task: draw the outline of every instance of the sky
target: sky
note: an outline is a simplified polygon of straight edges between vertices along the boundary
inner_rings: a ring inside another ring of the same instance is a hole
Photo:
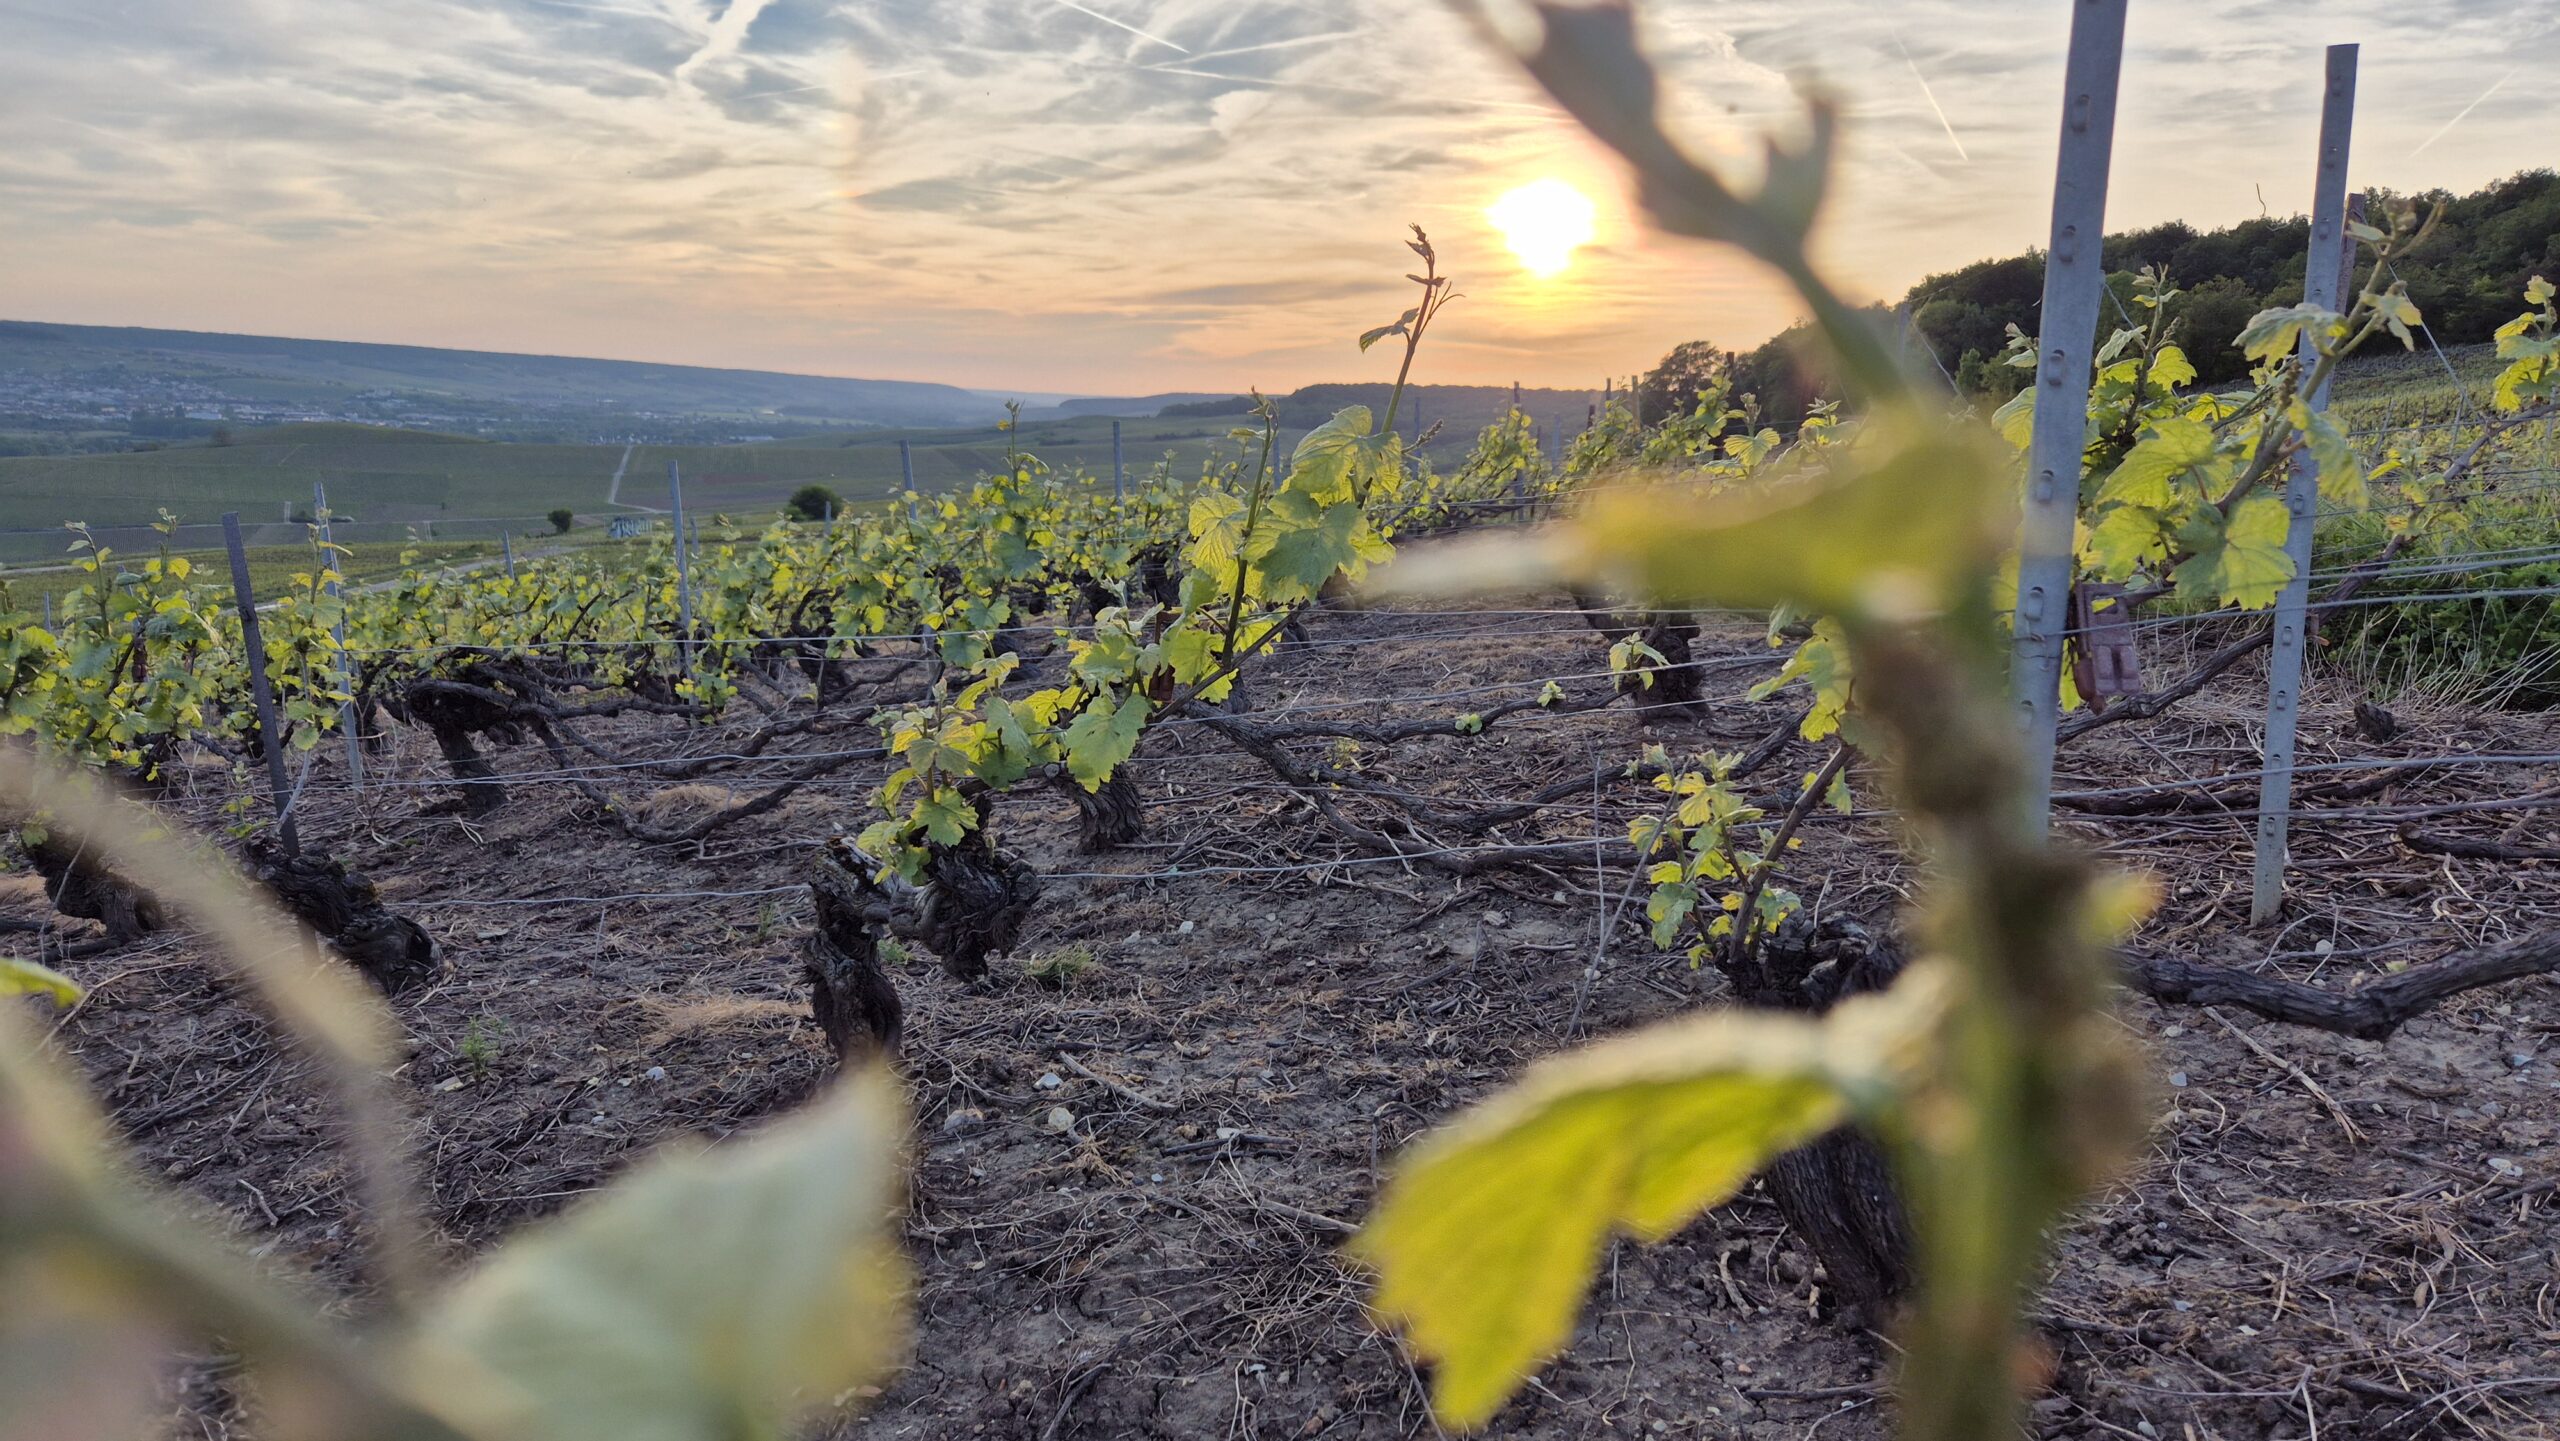
[[[1684,339],[1750,346],[1795,318],[1788,296],[1731,254],[1645,233],[1621,173],[1443,4],[1415,0],[0,0],[0,316],[596,356],[953,383],[1023,393],[1221,392],[1392,376],[1393,357],[1353,340],[1411,303],[1404,226],[1424,224],[1461,289],[1415,373],[1421,381],[1584,386],[1643,368]],[[1698,154],[1747,170],[1764,131],[1795,119],[1794,76],[1812,73],[1845,104],[1844,158],[1820,231],[1825,267],[1855,297],[1897,296],[1923,275],[2043,243],[2059,112],[2068,0],[1651,0],[1638,8],[1680,131]],[[2560,158],[2560,5],[2548,0],[2132,0],[2109,224],[2215,223],[2308,209],[2324,44],[2364,44],[2353,184],[2463,189]],[[1595,238],[1559,276],[1530,275],[1484,214],[1508,190],[1552,177],[1596,201]]]

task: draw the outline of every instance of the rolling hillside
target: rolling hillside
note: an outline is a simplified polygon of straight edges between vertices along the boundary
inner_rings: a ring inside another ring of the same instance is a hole
[[[321,405],[371,392],[393,392],[510,408],[752,416],[769,413],[813,420],[878,424],[950,424],[995,419],[1001,406],[958,386],[610,360],[155,329],[0,321],[0,374],[63,377],[67,382],[161,378],[235,401]]]

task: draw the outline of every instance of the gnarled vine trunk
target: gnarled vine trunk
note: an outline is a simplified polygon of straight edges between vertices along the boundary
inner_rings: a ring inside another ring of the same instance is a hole
[[[1088,791],[1071,777],[1061,780],[1078,812],[1078,848],[1085,853],[1098,853],[1137,841],[1143,833],[1144,818],[1142,797],[1130,763],[1122,763],[1097,791]]]
[[[1694,667],[1694,643],[1700,632],[1694,615],[1685,612],[1617,611],[1602,595],[1576,587],[1567,588],[1588,625],[1613,645],[1634,636],[1662,657],[1664,665],[1642,677],[1628,674],[1617,679],[1618,690],[1634,694],[1639,722],[1647,726],[1708,717],[1701,673]]]
[[[155,896],[65,839],[48,834],[34,840],[21,831],[18,844],[42,880],[43,887],[55,910],[64,915],[101,922],[109,942],[121,945],[163,928],[167,921],[163,907]]]
[[[877,864],[841,836],[827,842],[814,861],[810,884],[820,914],[809,963],[813,1013],[834,1039],[868,1033],[879,1045],[893,1045],[899,1016],[894,987],[878,964],[877,938],[890,934],[932,950],[950,977],[971,984],[986,977],[988,956],[1012,950],[1042,886],[1032,866],[985,841],[983,830],[958,846],[932,846],[922,884],[912,884],[897,876],[877,877]],[[839,1056],[851,1055],[838,1040]]]
[[[840,1064],[859,1064],[875,1056],[894,1059],[901,1045],[903,1008],[894,983],[881,965],[878,936],[862,913],[862,896],[867,888],[858,871],[847,871],[845,858],[832,851],[821,851],[810,883],[817,921],[804,946],[804,975],[811,988],[811,1009]]]
[[[337,861],[311,852],[288,858],[273,841],[260,836],[244,847],[252,877],[269,891],[289,912],[321,934],[386,995],[396,995],[432,980],[438,973],[435,944],[420,925],[384,907],[373,884],[360,874],[351,874]]]
[[[1911,1225],[1882,1146],[1861,1129],[1842,1128],[1780,1157],[1765,1179],[1785,1221],[1827,1272],[1836,1298],[1860,1310],[1871,1324],[1908,1290],[1912,1280]],[[1743,1003],[1820,1014],[1847,996],[1884,990],[1905,966],[1897,945],[1850,920],[1826,917],[1817,922],[1800,915],[1790,918],[1763,941],[1749,961],[1719,963]]]
[[[1710,710],[1703,696],[1701,674],[1694,666],[1693,642],[1699,632],[1695,621],[1685,616],[1647,612],[1640,633],[1642,639],[1665,659],[1665,667],[1650,672],[1651,686],[1635,681],[1638,721],[1652,726],[1678,720],[1703,720]]]
[[[400,692],[394,713],[404,720],[425,726],[434,738],[454,779],[460,783],[460,810],[473,819],[491,814],[506,805],[507,793],[488,757],[477,748],[473,737],[485,735],[504,744],[522,740],[522,724],[515,714],[485,697],[484,687],[429,678],[412,682]]]

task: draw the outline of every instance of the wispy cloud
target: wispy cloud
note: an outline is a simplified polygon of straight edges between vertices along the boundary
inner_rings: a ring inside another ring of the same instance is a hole
[[[672,78],[681,86],[691,86],[696,72],[727,60],[739,52],[759,15],[764,12],[774,0],[726,0],[725,8],[710,26],[700,47],[676,67]]]
[[[0,56],[0,212],[8,215],[0,315],[630,356],[1055,389],[1269,387],[1369,373],[1348,337],[1403,308],[1401,226],[1426,224],[1470,296],[1424,364],[1429,379],[1565,381],[1627,371],[1689,337],[1749,344],[1793,318],[1765,278],[1733,258],[1644,235],[1613,165],[1437,4],[1343,0],[551,0],[120,0],[118,6],[0,2],[9,17]],[[1652,0],[1642,7],[1672,117],[1701,155],[1749,168],[1761,129],[1797,113],[1791,77],[1810,70],[1848,101],[1849,123],[1821,244],[1828,266],[1855,290],[1894,295],[1922,275],[2039,242],[2045,227],[2067,6],[2021,0]],[[2356,184],[2469,186],[2550,157],[2543,119],[2560,101],[2560,69],[2515,63],[2560,48],[2560,14],[2545,0],[2328,0],[2306,21],[2299,0],[2149,0],[2134,9],[2110,218],[2215,223],[2308,203],[2321,45],[2366,41]],[[1601,201],[1600,240],[1557,285],[1527,282],[1481,216],[1495,195],[1552,174]]]

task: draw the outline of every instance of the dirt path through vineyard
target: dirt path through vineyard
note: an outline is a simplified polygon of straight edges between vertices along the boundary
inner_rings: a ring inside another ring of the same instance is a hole
[[[1709,977],[1641,937],[1641,897],[1596,949],[1630,879],[1581,864],[1463,879],[1363,857],[1297,798],[1195,726],[1156,735],[1140,760],[1150,831],[1138,848],[1079,857],[1063,796],[1007,801],[1002,835],[1054,875],[1186,873],[1177,879],[1057,879],[995,987],[963,992],[921,956],[902,968],[917,1162],[906,1232],[918,1269],[913,1363],[839,1438],[1430,1437],[1414,1371],[1364,1317],[1362,1280],[1337,1254],[1400,1145],[1554,1049],[1718,1001]],[[2156,1051],[2163,1114],[2149,1158],[2065,1236],[2045,1315],[2054,1385],[2034,1411],[2044,1437],[2553,1437],[2560,1400],[2560,985],[2534,980],[2464,997],[2378,1045],[2131,999],[2123,1017]],[[559,1208],[655,1143],[728,1133],[795,1104],[828,1069],[797,970],[805,852],[834,827],[857,828],[870,775],[847,772],[703,847],[640,849],[592,820],[563,785],[518,784],[516,805],[475,826],[413,814],[434,749],[408,734],[360,803],[315,782],[304,834],[371,875],[443,943],[450,978],[396,1007],[409,1036],[410,1142],[456,1254]],[[1880,1342],[1838,1324],[1814,1269],[1755,1192],[1656,1248],[1615,1250],[1576,1343],[1496,1422],[1495,1435],[1864,1440],[1884,1435]],[[356,1256],[343,1169],[310,1077],[177,937],[74,963],[92,994],[61,1028],[150,1170],[226,1216],[261,1253],[347,1283]],[[2074,837],[2160,874],[2167,899],[2143,946],[2340,985],[2461,946],[2560,923],[2560,879],[2550,866],[2415,855],[2381,825],[2312,821],[2298,830],[2299,918],[2272,932],[2246,931],[2248,817],[2206,808],[2066,823]],[[1785,708],[1738,698],[1778,662],[1751,624],[1710,626],[1712,717],[1646,731],[1622,708],[1336,755],[1375,781],[1449,797],[1516,797],[1584,772],[1596,789],[1504,831],[1507,840],[1618,837],[1653,793],[1618,776],[1644,745],[1739,750],[1768,733]],[[1484,708],[1488,689],[1605,670],[1605,646],[1570,615],[1329,614],[1253,683],[1255,706],[1411,718]],[[2256,680],[2243,673],[2167,721],[2106,729],[2064,754],[2063,790],[2084,792],[2253,765]],[[1789,873],[1810,903],[1882,922],[1911,882],[1884,816],[1814,823]],[[2560,717],[2402,707],[2406,746],[2503,754],[2560,752]],[[2524,773],[2491,764],[2417,772],[2374,804],[2523,794]],[[212,1370],[189,1378],[173,1435],[254,1435]],[[2354,695],[2326,686],[2307,710],[2306,743],[2348,757],[2378,749],[2344,734]],[[1782,798],[1819,755],[1798,745],[1759,782]],[[34,919],[43,900],[13,883],[5,912]],[[1367,697],[1423,691],[1438,698],[1383,709]],[[547,767],[524,747],[502,769]]]

